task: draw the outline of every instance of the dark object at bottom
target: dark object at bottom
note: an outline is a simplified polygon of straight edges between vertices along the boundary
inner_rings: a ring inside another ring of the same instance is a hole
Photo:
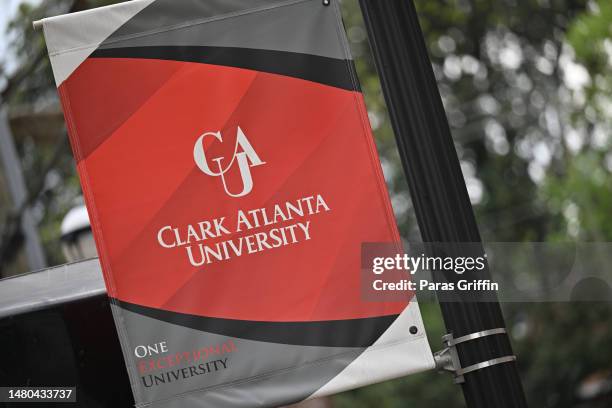
[[[0,385],[5,386],[77,386],[77,403],[0,403],[0,406],[20,408],[61,407],[85,407],[92,408],[105,407],[114,408],[133,407],[134,403],[128,377],[110,309],[108,298],[104,295],[98,295],[79,300],[0,319],[0,350],[3,350],[0,366]]]

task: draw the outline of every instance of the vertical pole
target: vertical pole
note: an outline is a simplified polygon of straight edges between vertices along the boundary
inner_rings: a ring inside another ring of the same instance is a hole
[[[408,182],[422,238],[426,242],[477,242],[481,240],[440,96],[412,0],[359,0],[396,138],[402,163]],[[515,362],[508,362],[466,374],[462,388],[468,408],[519,408],[527,406]],[[447,331],[457,337],[486,330],[506,327],[499,302],[476,302],[463,299],[452,303],[444,302],[440,304]],[[513,354],[507,334],[498,334],[456,345],[462,367]],[[489,274],[486,269],[478,279],[486,278]]]
[[[14,143],[12,133],[9,126],[6,108],[0,107],[0,158],[3,164],[5,177],[7,181],[9,191],[13,202],[14,208],[19,209],[22,207],[27,199],[27,193],[26,184],[23,176],[21,164],[18,157]],[[30,270],[36,270],[46,268],[46,261],[39,237],[36,225],[29,208],[25,208],[22,213],[20,226],[25,239],[25,250]]]

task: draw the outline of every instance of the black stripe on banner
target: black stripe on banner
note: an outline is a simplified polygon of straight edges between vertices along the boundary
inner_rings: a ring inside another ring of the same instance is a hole
[[[240,320],[206,317],[163,310],[130,303],[111,298],[112,303],[128,311],[169,323],[211,333],[250,340],[274,343],[309,346],[344,347],[367,347],[372,345],[396,319],[398,315],[356,319],[306,322],[272,322]]]
[[[145,46],[143,47],[106,48],[98,49],[89,56],[93,58],[134,58],[167,60],[202,63],[248,69],[298,78],[352,91],[360,91],[358,83],[353,83],[351,76],[356,78],[352,61],[300,53],[280,51],[227,47],[189,46]]]

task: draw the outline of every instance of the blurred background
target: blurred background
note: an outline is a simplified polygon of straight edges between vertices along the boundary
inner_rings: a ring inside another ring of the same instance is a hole
[[[612,0],[415,0],[424,34],[470,196],[484,241],[612,241]],[[98,0],[1,0],[0,19],[0,277],[7,277],[93,255],[86,216],[81,208],[81,192],[42,35],[32,30],[32,20],[117,2]],[[529,403],[534,407],[612,407],[612,304],[595,302],[503,304]],[[403,237],[417,242],[420,238],[358,6],[356,0],[342,0],[344,18],[398,222]],[[330,402],[335,408],[463,407],[461,389],[452,383],[452,377],[429,372],[337,395]],[[444,328],[437,305],[428,303],[421,306],[433,350],[440,349]]]

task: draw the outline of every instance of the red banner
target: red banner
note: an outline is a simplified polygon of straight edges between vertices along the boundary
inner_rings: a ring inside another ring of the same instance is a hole
[[[46,37],[102,265],[137,403],[164,406],[276,406],[430,368],[434,365],[415,301],[367,302],[361,298],[360,251],[363,242],[400,242],[367,115],[340,19],[338,5],[324,6],[321,1],[225,1],[191,2],[137,0],[115,6],[44,20]],[[410,326],[418,326],[418,334],[408,332]]]

